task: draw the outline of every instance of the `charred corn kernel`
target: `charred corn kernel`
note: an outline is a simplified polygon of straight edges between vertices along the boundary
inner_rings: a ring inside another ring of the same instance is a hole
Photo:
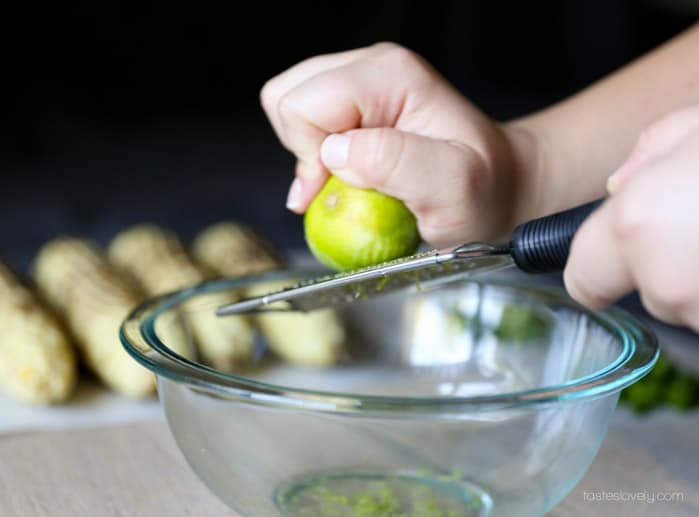
[[[334,310],[328,309],[305,314],[297,313],[273,313],[253,316],[254,321],[265,338],[271,350],[285,360],[298,364],[312,366],[328,366],[334,364],[342,354],[345,337],[344,327]],[[230,277],[276,269],[281,267],[281,262],[269,245],[244,226],[229,222],[223,222],[210,227],[199,234],[194,243],[194,252],[197,259],[219,274]],[[243,292],[244,296],[254,296],[281,289],[288,286],[290,282],[274,282],[257,285]]]
[[[193,244],[193,252],[196,259],[221,275],[233,277],[275,270],[282,266],[282,262],[270,244],[255,234],[251,229],[244,225],[232,222],[221,222],[207,228],[198,235]]]
[[[63,402],[68,399],[74,389],[77,373],[75,352],[64,329],[56,318],[14,274],[4,263],[0,262],[0,388],[13,397],[24,402],[40,404]]]
[[[50,241],[40,250],[34,265],[34,279],[41,293],[65,319],[78,345],[86,364],[111,388],[127,396],[142,397],[151,394],[154,390],[155,384],[153,375],[129,356],[122,346],[118,334],[121,323],[131,310],[144,297],[137,290],[111,267],[97,246],[79,239],[63,237]]]
[[[207,277],[206,270],[192,261],[174,233],[153,225],[139,225],[126,230],[117,235],[109,246],[109,258],[116,266],[126,271],[138,280],[148,294],[153,296],[188,287],[203,282]],[[231,371],[250,362],[254,352],[254,329],[249,319],[241,317],[219,318],[215,316],[215,308],[229,302],[232,296],[219,292],[200,295],[182,306],[203,361],[220,370]]]

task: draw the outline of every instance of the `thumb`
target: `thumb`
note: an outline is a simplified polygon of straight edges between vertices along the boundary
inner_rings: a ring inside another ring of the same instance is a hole
[[[478,224],[477,215],[486,209],[487,200],[478,194],[490,179],[485,161],[479,153],[469,146],[430,138],[390,128],[355,129],[341,134],[332,134],[325,138],[321,147],[321,161],[332,173],[347,183],[360,188],[374,189],[402,200],[416,216],[422,238],[435,246],[448,245],[478,238],[476,231],[487,231],[484,224]]]

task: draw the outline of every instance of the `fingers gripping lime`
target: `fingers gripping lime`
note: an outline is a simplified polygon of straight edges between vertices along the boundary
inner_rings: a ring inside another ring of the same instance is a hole
[[[419,246],[420,238],[415,217],[401,201],[376,191],[356,188],[343,182],[335,176],[331,176],[309,206],[304,219],[306,241],[312,253],[322,264],[339,271],[343,271],[368,266],[414,253]]]

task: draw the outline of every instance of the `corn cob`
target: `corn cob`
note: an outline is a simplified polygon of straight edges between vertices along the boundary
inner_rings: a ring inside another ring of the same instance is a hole
[[[344,328],[334,310],[330,309],[321,309],[306,313],[284,312],[271,312],[267,314],[259,314],[255,315],[255,321],[271,350],[286,361],[305,366],[322,367],[330,366],[336,363],[343,351],[343,345],[345,338]],[[288,280],[283,282],[268,282],[257,284],[246,291],[246,297],[259,296],[285,288],[298,282]]]
[[[137,279],[149,295],[153,296],[195,285],[204,281],[209,276],[206,270],[192,261],[178,239],[173,233],[153,225],[139,225],[126,230],[117,235],[109,246],[109,257],[116,266],[127,271]],[[254,330],[248,318],[217,318],[214,311],[216,307],[232,301],[231,295],[219,292],[201,295],[183,305],[184,312],[204,362],[220,370],[231,371],[250,362],[254,351]]]
[[[96,246],[83,240],[65,237],[52,240],[42,247],[34,264],[34,276],[37,286],[47,301],[64,316],[86,363],[104,383],[113,389],[128,396],[141,397],[153,392],[155,384],[153,375],[132,359],[122,347],[118,334],[120,325],[132,308],[142,299],[142,295],[112,268]]]
[[[283,264],[271,245],[259,237],[251,229],[244,225],[231,222],[223,222],[211,226],[200,232],[193,244],[193,252],[196,259],[217,273],[229,277],[234,277],[271,271],[281,268]]]
[[[67,400],[74,389],[77,370],[75,352],[63,328],[58,321],[30,290],[26,288],[6,265],[0,261],[0,364],[0,387],[19,401],[38,404],[55,403]]]
[[[275,313],[254,315],[254,320],[272,351],[287,361],[306,366],[328,366],[334,364],[342,354],[345,337],[344,329],[336,313],[330,309],[303,314],[297,313]],[[219,274],[230,277],[278,269],[282,264],[269,246],[245,226],[230,222],[223,222],[210,227],[201,232],[195,240],[193,247],[196,258]],[[247,296],[254,296],[280,289],[289,285],[289,281],[258,284],[246,290],[243,294]]]

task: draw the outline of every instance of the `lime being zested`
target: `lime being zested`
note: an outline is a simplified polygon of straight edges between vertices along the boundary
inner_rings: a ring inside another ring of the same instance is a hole
[[[332,175],[308,207],[304,221],[306,241],[311,251],[320,262],[333,269],[342,271],[360,268],[412,254],[417,250],[420,240],[416,219],[402,201],[374,190],[360,189],[347,184]]]

